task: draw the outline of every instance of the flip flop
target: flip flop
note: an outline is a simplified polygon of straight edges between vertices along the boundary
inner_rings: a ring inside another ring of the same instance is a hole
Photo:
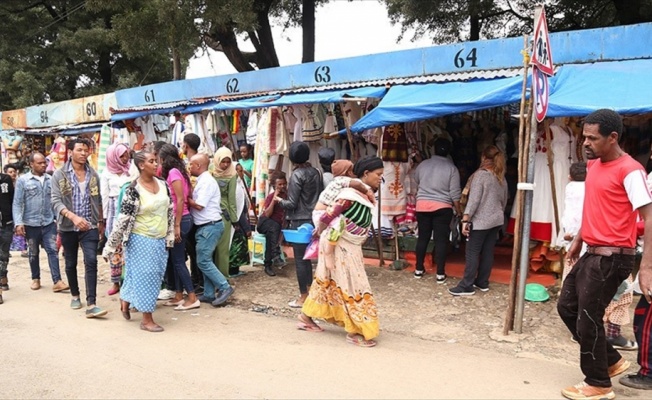
[[[348,343],[361,347],[365,347],[367,348],[376,346],[377,342],[373,340],[365,340],[362,336],[358,335],[351,337],[347,335],[346,339],[347,343]]]
[[[154,327],[148,327],[145,325],[141,323],[140,325],[140,329],[143,330],[150,332],[163,332],[164,330],[164,328],[158,325],[157,325]]]
[[[299,330],[303,330],[309,332],[322,332],[325,330],[318,325],[314,325],[308,324],[304,322],[300,322],[296,325]]]
[[[297,302],[297,300],[294,300],[288,303],[288,305],[289,307],[294,308],[302,308],[303,304]]]

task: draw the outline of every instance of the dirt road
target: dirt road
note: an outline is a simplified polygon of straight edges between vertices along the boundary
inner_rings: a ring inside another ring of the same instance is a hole
[[[530,342],[534,348],[536,333],[513,342],[497,342],[484,333],[484,348],[468,338],[478,334],[475,329],[461,329],[450,305],[434,304],[432,287],[428,281],[416,283],[397,272],[378,270],[372,271],[372,286],[378,287],[383,328],[377,348],[363,349],[345,343],[343,330],[329,325],[324,333],[308,333],[295,329],[294,312],[282,307],[297,285],[289,266],[273,281],[257,270],[235,280],[237,290],[231,306],[220,309],[204,306],[195,312],[177,312],[160,306],[154,317],[167,331],[156,334],[139,331],[140,314],[134,314],[131,322],[123,320],[118,310],[118,298],[105,296],[109,285],[105,279],[99,286],[98,304],[112,311],[103,320],[87,320],[82,310],[69,310],[69,293],[52,294],[49,279],[43,279],[44,289],[30,291],[27,262],[14,253],[10,267],[11,290],[5,293],[5,304],[0,305],[0,337],[2,341],[2,371],[0,375],[0,398],[367,398],[559,398],[559,388],[581,381],[582,375],[576,364],[563,357],[554,358],[523,345]],[[646,398],[645,394],[616,385],[618,398]],[[392,278],[391,295],[381,284],[378,277],[385,274]],[[423,294],[405,289],[405,284],[431,294],[418,302],[411,297]],[[476,324],[489,332],[496,328],[479,319]],[[558,338],[562,349],[578,350],[565,341]],[[427,320],[433,306],[439,309],[438,317]],[[458,302],[457,309],[469,308],[473,302]],[[258,291],[267,291],[267,306],[258,295]],[[404,303],[393,304],[395,294],[405,297]],[[407,307],[413,311],[400,314],[400,307]],[[452,322],[440,325],[442,316]],[[277,289],[270,293],[268,285]]]

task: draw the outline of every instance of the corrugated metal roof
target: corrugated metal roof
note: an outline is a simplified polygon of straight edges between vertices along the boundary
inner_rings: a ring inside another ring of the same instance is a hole
[[[156,110],[173,108],[186,106],[195,103],[192,101],[179,101],[177,102],[160,103],[149,106],[142,106],[122,108],[110,108],[110,112],[113,114],[120,113],[134,112]]]
[[[115,109],[110,110],[112,114],[132,112],[151,111],[201,104],[211,101],[229,101],[242,100],[267,95],[284,95],[298,93],[304,93],[317,92],[365,87],[393,86],[394,85],[454,82],[458,82],[479,79],[491,79],[511,77],[523,74],[523,68],[510,68],[508,69],[466,71],[457,73],[437,74],[421,76],[406,77],[382,79],[367,81],[344,83],[332,85],[315,86],[300,88],[295,88],[279,91],[263,91],[240,94],[224,95],[211,98],[207,98],[193,99],[193,101],[184,101],[163,103],[150,106]]]

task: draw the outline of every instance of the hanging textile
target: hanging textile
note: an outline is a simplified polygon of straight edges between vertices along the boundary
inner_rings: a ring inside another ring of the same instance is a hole
[[[306,104],[301,106],[300,107],[303,121],[302,132],[302,140],[305,142],[315,142],[320,141],[323,135],[323,124],[319,114],[319,106],[315,104]]]
[[[405,214],[407,205],[407,195],[410,189],[409,184],[410,180],[408,179],[409,163],[405,163],[386,161],[384,163],[384,179],[385,183],[382,187],[381,194],[381,211],[383,215],[395,216]]]
[[[386,127],[383,135],[382,150],[382,157],[383,161],[408,162],[408,144],[406,135],[402,124],[395,124]]]
[[[110,146],[111,142],[111,127],[107,124],[103,124],[100,131],[100,137],[98,155],[98,167],[97,171],[100,176],[104,170],[106,166],[106,149]]]
[[[252,111],[249,117],[246,131],[245,136],[247,144],[252,145],[256,144],[259,115],[257,111]]]
[[[268,124],[270,155],[276,155],[285,153],[289,148],[288,137],[285,125],[285,120],[282,112],[278,107],[274,107],[269,110],[269,126]]]

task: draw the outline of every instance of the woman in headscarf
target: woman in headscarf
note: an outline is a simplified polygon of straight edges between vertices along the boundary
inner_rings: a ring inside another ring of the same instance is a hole
[[[318,170],[311,166],[308,162],[310,155],[310,148],[305,142],[292,142],[289,151],[290,160],[295,166],[289,181],[287,199],[279,199],[278,203],[286,212],[286,218],[289,222],[289,229],[296,229],[304,223],[311,223],[312,214],[323,187],[322,177]],[[310,260],[303,260],[307,244],[292,243],[300,293],[300,297],[287,304],[293,308],[301,308],[308,295],[308,290],[312,280],[312,264]]]
[[[320,236],[318,264],[308,297],[304,303],[299,318],[298,328],[306,331],[319,332],[324,330],[314,322],[313,318],[319,318],[343,327],[347,333],[346,339],[348,343],[363,347],[372,347],[377,344],[373,339],[379,335],[379,327],[376,304],[365,271],[362,250],[362,244],[366,241],[372,221],[372,212],[374,206],[367,196],[359,191],[351,188],[344,188],[337,196],[334,202],[321,217],[317,232]],[[358,161],[354,167],[354,173],[370,190],[377,191],[384,172],[382,159],[376,157],[367,157]],[[339,216],[340,222],[332,226],[328,225]]]
[[[107,148],[106,153],[106,166],[100,178],[100,188],[102,199],[102,208],[106,225],[105,237],[109,237],[113,230],[114,222],[117,217],[116,211],[117,207],[117,203],[122,187],[127,183],[132,181],[138,177],[137,169],[133,168],[130,159],[131,152],[128,146],[123,143],[114,143]],[[108,290],[108,295],[113,295],[119,292],[123,266],[122,247],[118,246],[113,256],[109,261],[111,276],[112,287]]]
[[[231,150],[225,147],[220,147],[216,152],[214,156],[214,166],[213,175],[217,181],[220,189],[221,199],[221,207],[224,226],[224,232],[218,243],[214,256],[214,262],[222,274],[226,277],[239,274],[239,266],[235,269],[230,269],[230,246],[233,235],[233,226],[238,223],[239,217],[237,212],[238,208],[238,187],[236,178],[237,174],[232,158],[233,156]],[[240,196],[243,202],[244,202],[244,196]]]

